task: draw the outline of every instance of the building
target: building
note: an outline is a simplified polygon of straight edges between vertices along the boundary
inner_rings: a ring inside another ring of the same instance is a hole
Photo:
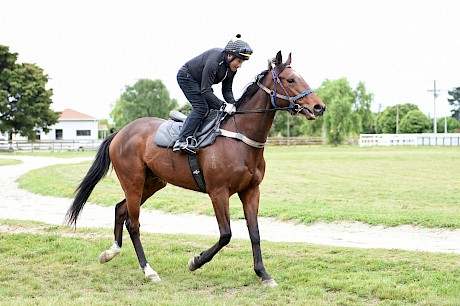
[[[49,132],[47,133],[42,132],[37,136],[37,140],[98,140],[98,119],[71,109],[66,109],[61,112],[58,123],[49,127]]]

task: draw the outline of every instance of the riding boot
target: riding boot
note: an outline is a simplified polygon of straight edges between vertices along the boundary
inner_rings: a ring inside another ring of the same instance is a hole
[[[202,120],[189,115],[183,125],[180,133],[173,147],[173,151],[183,151],[192,154],[196,154],[196,141],[194,136],[197,129],[200,125]]]

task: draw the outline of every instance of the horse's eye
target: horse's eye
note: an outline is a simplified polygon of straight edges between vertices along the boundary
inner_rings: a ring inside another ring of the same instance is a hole
[[[288,78],[287,81],[289,83],[294,83],[295,82],[294,79],[290,78]]]

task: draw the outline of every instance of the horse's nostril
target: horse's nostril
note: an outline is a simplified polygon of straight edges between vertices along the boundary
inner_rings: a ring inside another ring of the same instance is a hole
[[[313,110],[316,116],[317,115],[321,115],[324,111],[325,110],[320,104],[316,104],[315,106],[314,104]]]

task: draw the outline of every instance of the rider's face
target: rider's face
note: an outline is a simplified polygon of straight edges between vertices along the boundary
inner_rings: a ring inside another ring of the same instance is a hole
[[[237,57],[230,62],[230,69],[235,72],[241,67],[244,62],[245,61]],[[230,61],[233,56],[234,55],[229,55],[229,59]]]

